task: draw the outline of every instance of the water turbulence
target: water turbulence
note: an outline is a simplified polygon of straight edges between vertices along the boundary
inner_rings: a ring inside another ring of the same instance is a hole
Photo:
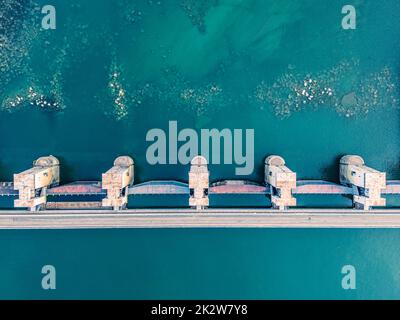
[[[114,62],[111,66],[109,84],[108,82],[109,92],[110,95],[114,101],[114,105],[113,113],[116,119],[116,120],[120,120],[128,115],[128,109],[126,95],[126,91],[123,86],[120,79],[121,77],[121,71]]]
[[[209,9],[214,6],[218,5],[219,0],[205,0],[201,1],[191,0],[181,0],[181,6],[183,10],[190,20],[193,25],[197,28],[200,33],[206,33],[206,27],[205,18]]]
[[[398,105],[398,90],[396,86],[398,79],[388,67],[384,67],[382,70],[364,75],[360,74],[359,63],[356,59],[349,61],[344,61],[331,69],[314,74],[308,74],[304,75],[296,73],[290,70],[279,77],[272,85],[262,81],[257,87],[254,96],[260,107],[263,109],[271,105],[276,116],[281,118],[285,118],[291,116],[295,112],[307,109],[311,109],[316,110],[320,107],[326,107],[333,108],[337,113],[346,117],[351,117],[368,114],[372,110],[382,107],[395,109]]]
[[[43,110],[54,111],[59,111],[65,108],[65,103],[62,91],[62,74],[66,52],[64,48],[58,51],[53,49],[53,62],[49,63],[49,73],[43,72],[42,62],[37,65],[39,56],[48,53],[46,48],[41,50],[36,55],[32,54],[33,49],[40,47],[41,45],[48,46],[50,43],[50,37],[42,32],[38,25],[40,25],[41,9],[34,1],[25,1],[5,0],[4,7],[0,16],[0,68],[1,72],[0,81],[0,87],[1,109],[5,111],[11,112],[27,106],[33,106]]]

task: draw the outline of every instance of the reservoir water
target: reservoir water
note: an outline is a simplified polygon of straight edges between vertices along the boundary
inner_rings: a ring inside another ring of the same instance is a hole
[[[57,29],[43,30],[41,9],[48,2],[36,0],[2,0],[0,10],[0,181],[12,181],[13,174],[28,168],[36,157],[52,153],[61,160],[61,181],[98,180],[118,155],[131,155],[135,160],[135,182],[157,179],[187,180],[188,165],[150,165],[146,158],[146,133],[155,128],[167,130],[169,121],[177,121],[179,128],[206,129],[254,129],[254,171],[247,179],[262,181],[264,156],[280,154],[300,179],[324,179],[338,182],[338,159],[345,154],[360,154],[370,166],[387,173],[388,179],[400,179],[400,118],[399,103],[400,3],[395,0],[356,0],[357,26],[353,31],[342,29],[344,1],[258,0],[143,0],[51,1],[57,12]],[[0,298],[399,298],[399,231],[393,230],[216,230],[0,231]],[[58,276],[58,289],[51,292],[41,290],[41,269],[44,264],[55,265]],[[356,266],[358,276],[357,291],[344,291],[341,286],[341,268],[348,264]],[[237,178],[234,165],[209,165],[212,181]],[[181,199],[132,199],[132,206],[156,206],[164,200],[167,206],[181,205]],[[349,199],[334,199],[328,202],[316,198],[304,200],[304,205],[314,202],[317,206],[350,205]],[[213,199],[219,206],[238,206],[238,198]],[[252,206],[269,205],[267,199],[253,199]]]

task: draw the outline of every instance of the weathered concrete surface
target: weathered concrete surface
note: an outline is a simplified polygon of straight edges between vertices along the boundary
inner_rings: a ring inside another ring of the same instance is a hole
[[[290,170],[285,164],[285,160],[279,156],[273,155],[265,158],[265,171],[264,176],[266,185],[270,185],[272,187],[271,198],[271,202],[274,208],[279,208],[280,210],[284,210],[288,208],[296,206],[297,201],[292,195],[293,191],[296,187],[296,182],[297,180],[296,173]]]
[[[192,159],[191,163],[191,167],[189,173],[189,181],[188,183],[190,191],[189,206],[198,209],[196,210],[201,210],[204,208],[209,206],[208,190],[209,188],[209,177],[208,164],[206,158],[201,156],[197,156]]]
[[[382,191],[386,189],[386,173],[376,170],[365,165],[363,158],[357,155],[346,155],[341,158],[340,163],[340,180],[341,184],[351,186],[361,190],[361,194],[353,194],[353,202],[355,206],[361,209],[367,210],[377,206],[386,206],[386,199],[382,197]]]
[[[82,211],[50,211],[35,213],[31,213],[24,211],[1,211],[0,216],[0,229],[80,229],[103,228],[400,228],[400,210],[376,210],[369,212],[354,210],[301,210],[297,209],[288,211],[260,210],[206,210],[200,213],[193,210],[174,210],[142,210],[108,211],[90,210]]]
[[[60,184],[60,175],[59,160],[53,156],[49,156],[45,157],[38,158],[33,164],[33,167],[18,174],[14,174],[14,189],[19,191],[19,198],[14,200],[14,207],[19,208],[28,208],[32,211],[35,211],[46,204],[47,200],[46,192],[49,187]]]
[[[109,207],[113,208],[114,210],[118,210],[126,207],[128,203],[128,188],[133,184],[134,180],[134,163],[133,159],[128,156],[119,156],[114,162],[114,166],[109,170],[107,172],[102,174],[102,189],[107,190],[107,196],[102,201],[102,206],[106,208]]]

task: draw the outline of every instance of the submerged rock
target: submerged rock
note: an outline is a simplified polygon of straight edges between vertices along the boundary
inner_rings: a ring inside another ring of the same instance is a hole
[[[194,26],[196,26],[200,33],[205,33],[206,31],[205,18],[209,9],[214,6],[218,4],[218,0],[181,0],[181,7],[184,11]]]
[[[356,93],[354,92],[352,92],[348,94],[343,96],[341,102],[342,106],[347,108],[352,107],[358,106],[357,105],[357,100]]]

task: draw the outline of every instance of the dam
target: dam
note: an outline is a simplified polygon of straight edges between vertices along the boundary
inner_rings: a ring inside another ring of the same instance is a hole
[[[298,0],[118,0],[112,1],[52,0],[56,13],[56,29],[42,29],[43,7],[49,3],[39,0],[2,0],[0,8],[0,245],[0,299],[306,299],[399,298],[400,232],[400,71],[400,1],[354,1],[356,29],[342,28],[344,1]],[[234,148],[227,151],[221,137],[220,162],[207,158],[202,149],[202,130],[231,131],[226,137]],[[45,291],[40,284],[42,266],[53,265],[57,272],[57,290]],[[342,266],[353,265],[357,272],[357,290],[342,290]],[[166,143],[160,156],[149,159],[146,152],[157,142],[146,138],[152,134]],[[185,133],[191,136],[193,145],[182,163],[178,156],[186,151]],[[254,130],[254,145],[246,151],[246,130]],[[239,177],[245,155],[252,173]],[[235,156],[234,149],[242,138],[242,155]],[[242,132],[235,140],[235,129]]]
[[[199,155],[192,159],[188,176],[188,182],[166,180],[145,182],[134,185],[134,160],[128,156],[121,156],[116,159],[112,168],[102,174],[102,181],[74,182],[60,185],[59,160],[53,156],[42,157],[33,162],[33,167],[14,175],[14,182],[4,182],[0,184],[0,197],[14,197],[14,211],[0,210],[0,228],[88,228],[159,227],[298,227],[341,227],[352,228],[373,227],[396,228],[400,227],[400,210],[392,209],[384,209],[386,202],[385,195],[400,195],[400,180],[386,180],[386,174],[367,166],[361,156],[354,155],[342,156],[340,163],[340,184],[322,180],[297,180],[296,173],[287,167],[284,159],[279,156],[268,156],[265,160],[265,180],[261,183],[243,180],[224,180],[210,183],[207,159]],[[188,197],[187,209],[127,209],[128,195],[184,195]],[[243,209],[209,208],[209,195],[262,195],[269,198],[273,207],[261,209]],[[354,209],[296,209],[296,195],[311,195],[338,195],[351,197]],[[76,196],[95,197],[100,201],[76,201],[68,199]],[[54,199],[48,202],[48,197]]]

